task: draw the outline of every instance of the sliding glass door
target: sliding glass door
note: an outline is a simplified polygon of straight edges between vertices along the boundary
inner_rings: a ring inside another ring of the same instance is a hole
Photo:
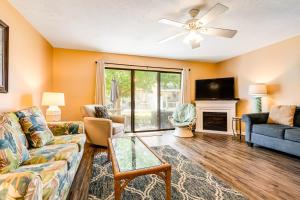
[[[172,114],[180,102],[181,73],[131,69],[106,68],[105,72],[106,90],[106,104],[110,106],[113,114],[123,114],[126,118],[126,131],[131,132],[150,131],[171,129],[173,128],[168,119]],[[113,87],[114,81],[117,83],[117,87]],[[111,98],[115,96],[118,98]]]
[[[121,115],[125,116],[125,131],[127,132],[131,132],[131,107],[132,103],[131,99],[131,90],[132,86],[131,81],[132,74],[131,70],[115,69],[105,69],[105,105],[107,105],[112,115]],[[117,88],[111,88],[115,80],[117,84]],[[112,98],[112,94],[116,92],[117,96],[116,98]],[[115,89],[118,91],[113,91]]]
[[[140,71],[136,70],[134,73],[134,106],[134,130],[136,131],[155,130],[159,130],[158,105],[158,72],[148,71]]]
[[[160,73],[160,129],[167,129],[174,128],[171,124],[168,119],[169,118],[167,117],[172,115],[176,108],[180,103],[181,99],[181,74],[175,73]]]

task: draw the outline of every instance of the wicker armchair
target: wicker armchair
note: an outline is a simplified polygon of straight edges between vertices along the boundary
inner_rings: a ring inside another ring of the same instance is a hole
[[[193,137],[192,129],[195,124],[196,120],[196,114],[195,107],[191,104],[183,104],[179,106],[178,106],[172,116],[169,116],[169,121],[175,126],[175,130],[173,134],[178,137]]]

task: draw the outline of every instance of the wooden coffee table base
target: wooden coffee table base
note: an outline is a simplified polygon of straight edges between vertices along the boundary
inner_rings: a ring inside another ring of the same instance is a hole
[[[169,169],[155,173],[148,173],[150,174],[154,174],[158,175],[161,179],[165,181],[166,187],[166,200],[171,200],[171,168],[169,168]],[[121,195],[124,189],[128,184],[129,182],[139,176],[132,176],[131,178],[116,180],[118,179],[114,179],[114,180],[115,200],[119,200],[121,199]],[[145,175],[147,174],[142,174]]]
[[[108,140],[108,160],[112,162],[112,165],[114,177],[115,200],[120,200],[122,192],[126,186],[127,186],[130,181],[139,176],[154,174],[158,175],[165,182],[166,186],[166,200],[171,200],[171,165],[166,162],[160,158],[162,160],[162,164],[160,165],[147,168],[129,171],[124,172],[120,172],[117,162],[117,160],[112,146],[112,142],[110,138]],[[152,151],[144,142],[144,144],[152,153],[158,157],[160,157],[155,153],[157,152]]]

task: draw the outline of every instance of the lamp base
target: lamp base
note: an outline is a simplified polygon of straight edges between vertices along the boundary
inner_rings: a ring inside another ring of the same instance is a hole
[[[256,103],[255,108],[255,112],[257,113],[261,113],[262,111],[262,106],[261,99],[263,98],[259,97],[255,97],[255,105]]]
[[[56,122],[61,120],[61,109],[57,106],[49,106],[49,107],[46,112],[46,120],[50,122]]]

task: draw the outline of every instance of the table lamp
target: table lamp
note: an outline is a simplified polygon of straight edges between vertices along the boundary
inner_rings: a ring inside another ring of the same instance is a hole
[[[48,92],[44,92],[43,94],[42,101],[42,105],[45,106],[49,106],[46,112],[46,120],[51,122],[56,121],[60,121],[61,119],[61,108],[60,110],[59,106],[64,106],[65,104],[64,93]]]
[[[263,112],[262,111],[262,107],[261,98],[266,95],[267,95],[267,86],[264,84],[254,84],[249,86],[249,95],[253,96],[255,99],[256,106],[256,110],[255,111],[259,113]]]

